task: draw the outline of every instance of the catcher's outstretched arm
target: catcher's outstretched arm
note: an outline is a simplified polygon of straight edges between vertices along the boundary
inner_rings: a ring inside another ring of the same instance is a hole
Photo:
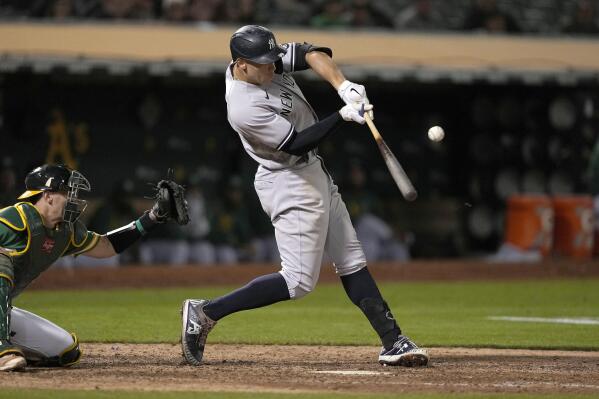
[[[82,255],[98,258],[105,258],[110,257],[122,252],[135,243],[139,239],[153,229],[157,224],[161,223],[153,216],[152,211],[146,211],[140,218],[124,226],[109,232],[104,235],[100,236],[99,240],[96,246]]]
[[[90,250],[82,253],[83,256],[87,256],[95,258],[106,258],[114,256],[117,254],[113,246],[106,235],[100,236],[97,244]]]
[[[155,202],[150,211],[147,211],[138,219],[124,226],[109,232],[101,236],[96,246],[83,255],[98,258],[104,258],[113,256],[124,251],[149,232],[158,224],[172,220],[181,225],[187,224],[189,220],[187,202],[184,197],[184,188],[172,180],[161,180],[156,187]]]

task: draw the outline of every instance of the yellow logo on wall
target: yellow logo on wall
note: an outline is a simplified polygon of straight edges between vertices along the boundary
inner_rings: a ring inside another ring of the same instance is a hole
[[[49,137],[49,142],[46,163],[52,164],[59,163],[63,163],[73,169],[77,169],[78,164],[73,154],[80,155],[86,153],[89,148],[90,142],[87,125],[84,123],[67,123],[61,109],[54,109],[52,112],[52,120],[47,129]]]

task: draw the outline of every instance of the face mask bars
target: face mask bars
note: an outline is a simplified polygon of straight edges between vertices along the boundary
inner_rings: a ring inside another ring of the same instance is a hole
[[[89,182],[80,172],[73,170],[68,182],[67,201],[63,215],[63,220],[68,223],[71,224],[75,223],[76,221],[87,207],[87,201],[78,198],[79,190],[91,191],[91,186]]]

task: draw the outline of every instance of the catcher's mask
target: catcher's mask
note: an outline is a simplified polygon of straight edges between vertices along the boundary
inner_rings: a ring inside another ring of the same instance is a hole
[[[89,182],[79,171],[69,169],[66,165],[43,165],[33,170],[26,176],[25,183],[27,190],[18,199],[26,199],[32,197],[45,191],[62,192],[66,193],[67,199],[63,213],[63,220],[70,224],[74,223],[80,216],[87,206],[87,201],[79,198],[79,190],[91,191],[91,186]]]

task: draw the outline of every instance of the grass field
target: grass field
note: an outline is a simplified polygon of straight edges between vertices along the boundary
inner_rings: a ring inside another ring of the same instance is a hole
[[[564,318],[588,318],[599,320],[599,279],[527,282],[475,282],[395,283],[381,284],[381,289],[404,331],[424,346],[457,346],[599,350],[599,325],[582,325],[488,320],[494,316],[506,316]],[[218,288],[118,290],[102,291],[27,291],[15,301],[14,305],[34,312],[77,334],[83,342],[175,343],[179,337],[179,309],[183,298],[213,297],[227,292],[231,287]],[[232,343],[376,345],[380,342],[361,313],[347,298],[340,285],[323,285],[318,286],[315,292],[299,301],[281,303],[265,308],[234,314],[222,320],[210,336],[210,342]]]
[[[379,286],[405,332],[425,347],[477,347],[599,350],[599,279],[525,282],[440,282],[386,283]],[[27,291],[15,301],[14,305],[34,312],[77,334],[82,342],[177,343],[180,332],[179,308],[184,298],[212,297],[226,293],[233,287],[189,289],[154,289],[91,291]],[[361,313],[347,298],[340,285],[321,284],[313,294],[299,301],[281,303],[265,308],[234,314],[222,320],[210,336],[209,343],[361,345],[379,345],[379,341]],[[231,399],[265,398],[306,399],[334,398],[369,399],[393,397],[379,393],[288,393],[192,392],[155,391],[145,392],[122,390],[114,391],[34,389],[35,385],[28,389],[0,388],[0,398],[24,399],[85,398],[97,399],[108,398],[127,399],[139,397],[154,399],[186,398]],[[514,392],[496,394],[481,393],[404,393],[403,398],[539,398],[589,398],[593,395]],[[586,325],[490,320],[489,317],[585,318],[595,324]]]

